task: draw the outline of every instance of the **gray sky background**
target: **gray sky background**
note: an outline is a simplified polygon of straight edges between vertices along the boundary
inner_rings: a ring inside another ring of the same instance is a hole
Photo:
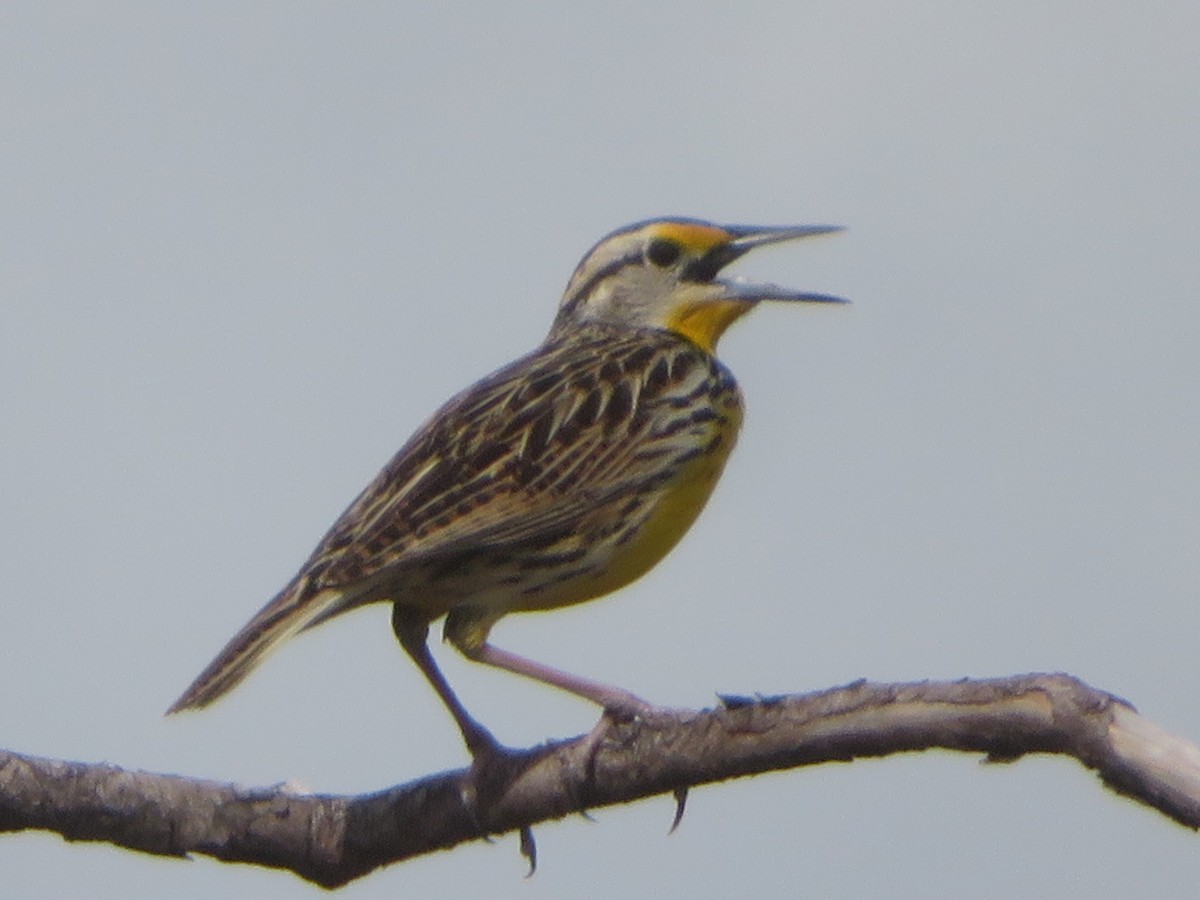
[[[667,563],[616,598],[555,614],[506,619],[497,642],[673,705],[710,706],[714,693],[806,691],[865,677],[887,681],[1066,670],[1129,698],[1162,726],[1200,740],[1199,476],[1200,14],[1192,3],[675,3],[442,5],[422,11],[389,4],[7,4],[0,13],[0,604],[0,744],[25,752],[262,784],[294,779],[322,792],[374,790],[466,761],[449,718],[393,642],[384,606],[341,619],[286,646],[225,702],[202,714],[163,720],[161,712],[239,626],[289,578],[333,519],[416,426],[449,394],[540,341],[576,260],[601,234],[636,218],[673,213],[744,223],[835,222],[848,233],[755,255],[742,272],[855,300],[849,308],[764,308],[734,329],[721,348],[749,400],[744,438],[706,515]],[[788,896],[1194,896],[1200,877],[1198,837],[1105,792],[1076,764],[1045,758],[986,768],[969,756],[929,755],[787,773],[694,791],[682,829],[668,839],[668,798],[537,829],[541,870],[528,882],[513,837],[385,870],[345,890],[346,897]],[[290,876],[200,861],[188,864],[25,835],[0,839],[0,882],[9,897],[319,896]],[[505,741],[521,745],[587,730],[596,716],[587,705],[439,652],[465,703]]]

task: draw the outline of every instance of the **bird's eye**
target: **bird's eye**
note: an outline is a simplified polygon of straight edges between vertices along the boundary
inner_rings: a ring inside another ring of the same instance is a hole
[[[659,267],[664,268],[674,263],[680,258],[681,248],[678,243],[667,239],[659,238],[651,241],[646,248],[645,256],[648,261]]]

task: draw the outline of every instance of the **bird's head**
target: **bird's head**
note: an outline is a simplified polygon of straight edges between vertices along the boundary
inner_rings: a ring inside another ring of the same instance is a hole
[[[564,293],[550,338],[561,337],[585,322],[602,322],[620,326],[669,330],[689,339],[712,354],[717,341],[729,325],[761,301],[844,302],[840,297],[796,291],[773,285],[717,278],[722,269],[756,247],[839,231],[837,226],[791,226],[769,227],[723,226],[691,219],[673,218],[640,222],[621,229],[600,240],[579,263]]]

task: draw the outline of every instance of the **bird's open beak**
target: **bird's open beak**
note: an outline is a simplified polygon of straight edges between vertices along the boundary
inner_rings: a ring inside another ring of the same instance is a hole
[[[809,225],[805,226],[756,227],[735,226],[724,229],[733,237],[730,241],[715,247],[693,265],[689,275],[696,280],[715,281],[726,289],[727,298],[752,303],[763,301],[819,302],[845,303],[850,301],[840,297],[819,293],[797,291],[773,284],[749,282],[737,279],[716,279],[716,275],[724,268],[757,247],[842,231],[842,226]]]

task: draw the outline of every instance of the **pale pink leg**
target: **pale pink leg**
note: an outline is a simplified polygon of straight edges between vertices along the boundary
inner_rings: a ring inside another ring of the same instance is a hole
[[[606,712],[622,717],[646,716],[656,710],[654,706],[626,690],[587,679],[526,658],[485,642],[474,648],[458,648],[470,659],[515,673],[553,686],[586,699],[604,708]]]

